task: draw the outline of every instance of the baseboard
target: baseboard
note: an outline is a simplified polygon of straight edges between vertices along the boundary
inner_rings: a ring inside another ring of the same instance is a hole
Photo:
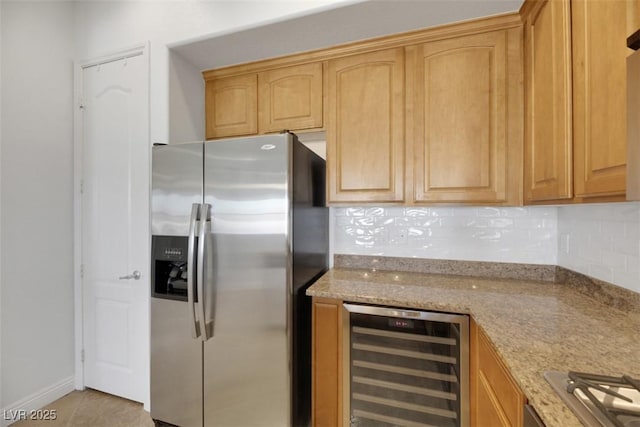
[[[74,390],[74,377],[70,376],[41,390],[2,409],[2,414],[0,414],[0,426],[5,427],[30,415],[30,411],[35,411],[49,404]]]

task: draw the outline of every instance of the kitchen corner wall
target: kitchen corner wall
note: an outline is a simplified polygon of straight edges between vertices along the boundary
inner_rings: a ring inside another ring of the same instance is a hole
[[[502,262],[542,264],[557,264],[557,207],[500,208],[496,207],[446,207],[442,208],[402,207],[342,207],[333,209],[333,253],[352,254]]]
[[[558,208],[558,264],[562,266],[582,273],[635,291],[640,293],[640,202],[593,205],[581,205],[563,206]]]

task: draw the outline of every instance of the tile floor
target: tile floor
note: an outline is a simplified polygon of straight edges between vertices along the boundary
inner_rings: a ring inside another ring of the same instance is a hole
[[[74,391],[42,409],[49,410],[56,410],[56,420],[25,420],[14,423],[10,427],[124,427],[153,427],[154,425],[148,412],[144,410],[142,404],[86,388],[86,391]]]

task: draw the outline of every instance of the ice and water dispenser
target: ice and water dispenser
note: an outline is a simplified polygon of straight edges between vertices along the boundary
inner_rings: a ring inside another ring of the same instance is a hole
[[[152,297],[161,298],[187,301],[187,259],[188,237],[178,236],[152,236],[152,255],[153,259],[151,276],[152,282]]]

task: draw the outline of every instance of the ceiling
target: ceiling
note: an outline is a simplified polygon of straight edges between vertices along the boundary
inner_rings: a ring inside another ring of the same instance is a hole
[[[173,53],[178,53],[199,70],[204,70],[322,48],[354,41],[481,17],[516,11],[520,8],[523,0],[366,0],[356,3],[350,2],[331,9],[230,33],[171,47]]]

